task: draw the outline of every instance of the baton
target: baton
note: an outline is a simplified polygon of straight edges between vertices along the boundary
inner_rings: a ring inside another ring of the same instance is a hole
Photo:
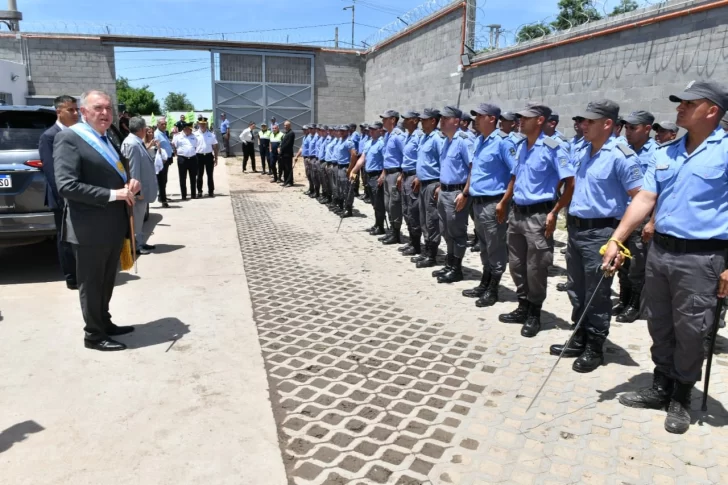
[[[527,411],[530,409],[540,394],[569,346],[574,338],[576,333],[577,332],[585,317],[587,312],[605,277],[606,273],[603,273],[583,311],[582,314],[577,323],[572,334],[565,344],[558,358],[552,367],[546,378],[528,406]]]
[[[336,233],[338,233],[342,224],[346,210],[345,205],[346,207],[346,203],[348,200],[353,186],[353,182],[349,180],[349,189],[348,189],[346,198],[344,201],[344,209],[340,217],[340,220]]]
[[[707,411],[707,407],[708,391],[710,379],[710,375],[715,344],[716,342],[720,318],[724,303],[724,298],[719,298],[716,306],[714,319],[713,320],[713,327],[711,333],[711,337],[710,346],[706,368],[706,375],[703,393],[702,407],[702,411]]]

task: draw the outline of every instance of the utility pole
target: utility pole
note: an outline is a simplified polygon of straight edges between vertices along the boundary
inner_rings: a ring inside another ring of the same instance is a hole
[[[20,29],[19,23],[23,18],[21,12],[17,11],[17,5],[16,0],[8,0],[8,10],[0,11],[0,22],[5,24],[9,29],[11,31],[18,32]]]
[[[355,36],[355,1],[357,0],[352,0],[352,5],[347,7],[344,7],[343,10],[346,10],[351,9],[352,13],[351,30],[351,48],[353,49],[355,46],[354,42]]]
[[[334,47],[337,48],[339,47],[339,30],[337,26],[335,29],[335,38],[334,43],[335,43]]]

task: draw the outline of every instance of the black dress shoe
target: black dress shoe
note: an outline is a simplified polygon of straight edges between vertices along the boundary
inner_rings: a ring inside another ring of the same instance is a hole
[[[169,204],[166,202],[162,202],[162,207],[165,208],[169,208]]]
[[[101,351],[117,351],[126,350],[127,346],[122,343],[109,338],[105,339],[99,340],[90,340],[84,339],[84,346],[89,349]]]
[[[211,198],[214,198],[215,196],[215,194],[211,192],[212,193],[210,193],[207,195]]]
[[[144,244],[141,246],[143,249],[150,250],[155,250],[156,248],[156,246],[154,245]]]
[[[111,328],[106,331],[109,336],[116,336],[123,335],[134,332],[135,328],[132,326],[119,326],[112,324]]]
[[[71,290],[78,290],[78,284],[74,281],[67,281],[66,284],[68,289]]]
[[[146,255],[151,254],[151,251],[148,250],[143,248],[140,248],[136,250],[137,255]]]

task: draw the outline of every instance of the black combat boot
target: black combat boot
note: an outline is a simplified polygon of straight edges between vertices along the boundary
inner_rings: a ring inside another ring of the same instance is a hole
[[[520,299],[519,297],[517,309],[509,313],[499,315],[499,321],[503,323],[517,323],[521,324],[525,323],[528,316],[528,311],[530,304],[526,299]]]
[[[476,245],[478,241],[478,237],[477,232],[474,231],[473,236],[473,238],[468,240],[466,243],[466,247],[472,247]]]
[[[485,293],[475,302],[476,306],[481,308],[493,306],[499,299],[498,293],[500,280],[501,280],[501,274],[496,276],[491,276],[488,286]]]
[[[471,289],[467,289],[462,291],[462,295],[469,298],[478,298],[482,296],[486,291],[491,278],[490,269],[484,266],[480,282],[478,285]]]
[[[385,231],[382,223],[378,223],[370,230],[369,234],[373,236],[385,235],[386,233]]]
[[[425,242],[419,253],[411,258],[410,261],[414,263],[419,263],[417,262],[423,261],[427,259],[430,251],[429,250],[429,243]]]
[[[391,233],[390,237],[382,241],[382,244],[386,245],[401,244],[400,231],[399,229],[392,229],[392,233]]]
[[[378,241],[382,242],[390,237],[392,233],[391,229],[386,231],[385,232],[383,236],[378,238]]]
[[[640,316],[640,306],[641,288],[639,289],[633,289],[631,292],[631,298],[628,306],[621,314],[616,316],[616,321],[622,323],[632,323],[637,320]]]
[[[674,387],[671,399],[668,406],[666,419],[664,425],[665,430],[674,434],[684,434],[689,428],[691,420],[690,414],[691,394],[694,383],[682,383],[676,381]]]
[[[341,216],[344,218],[352,217],[353,215],[353,208],[349,207],[350,208],[346,208]]]
[[[572,366],[573,370],[580,373],[588,373],[595,370],[604,363],[604,355],[603,348],[606,337],[604,336],[598,336],[587,332],[587,341],[585,350],[574,362]]]
[[[620,286],[619,299],[618,303],[613,307],[612,312],[612,316],[618,316],[625,311],[629,304],[631,300],[631,287],[627,279],[628,278],[620,278],[619,285]]]
[[[530,338],[535,337],[539,332],[541,328],[540,316],[541,314],[541,305],[530,303],[529,308],[528,315],[526,320],[521,330],[521,334],[523,337]]]
[[[410,241],[411,247],[401,253],[405,256],[412,256],[421,254],[422,250],[421,243],[419,237],[415,237],[410,234]]]
[[[437,257],[438,247],[431,243],[428,247],[427,257],[423,260],[416,263],[416,268],[427,268],[432,267],[437,265]]]
[[[432,276],[437,278],[438,277],[443,276],[451,270],[454,263],[454,256],[450,254],[447,254],[446,259],[446,265],[442,268],[438,270],[436,270],[432,272]]]
[[[463,280],[462,265],[462,258],[453,257],[453,265],[450,271],[443,275],[437,278],[437,283],[451,283],[458,282]]]
[[[571,342],[564,353],[562,357],[578,357],[583,354],[586,348],[586,332],[582,324],[576,332]],[[551,355],[559,356],[564,348],[565,344],[556,344],[551,346],[549,350]]]
[[[637,391],[629,392],[622,394],[619,398],[619,402],[625,406],[635,408],[658,409],[665,409],[670,402],[674,387],[674,381],[666,375],[659,371],[655,370],[653,377],[653,382],[651,387],[641,389]]]
[[[567,291],[567,284],[565,283],[558,283],[556,287],[557,291],[563,292]]]
[[[398,252],[403,252],[411,248],[412,247],[411,236],[409,241],[405,244],[404,245],[397,248]]]

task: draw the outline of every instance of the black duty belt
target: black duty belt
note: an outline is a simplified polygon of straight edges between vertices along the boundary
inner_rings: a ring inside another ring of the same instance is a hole
[[[502,199],[504,194],[498,194],[500,195],[484,196],[472,196],[471,199],[473,203],[480,204],[486,204],[494,202],[498,202]]]
[[[187,160],[191,159],[196,158],[197,155],[195,154],[196,155],[188,156],[178,155],[178,159],[182,159]]]
[[[334,165],[336,165],[336,162],[326,161],[325,162],[325,163],[331,166]]]
[[[589,218],[587,219],[569,215],[567,217],[567,226],[583,230],[609,228],[615,228],[617,225],[617,220],[614,218]]]
[[[348,169],[349,164],[339,164],[338,167],[340,169]]]
[[[548,213],[553,209],[555,205],[554,201],[545,202],[528,205],[519,205],[514,203],[513,206],[514,212],[527,215]]]
[[[716,239],[704,240],[693,240],[683,239],[655,232],[654,237],[654,241],[658,246],[667,251],[678,253],[690,253],[713,252],[722,251],[728,249],[728,240],[720,240]]]
[[[401,168],[392,168],[388,169],[384,169],[386,173],[386,174],[390,174],[399,173],[402,171]]]
[[[441,184],[440,187],[440,191],[443,192],[452,192],[457,191],[464,190],[466,184],[457,184],[451,185],[445,184]]]
[[[422,187],[425,187],[431,184],[435,183],[439,183],[439,179],[431,179],[429,180],[421,180],[420,183]]]
[[[403,171],[403,175],[406,177],[412,176],[416,175],[416,171],[414,170],[410,171]]]
[[[367,176],[370,177],[378,177],[381,175],[381,171],[368,171],[370,172],[366,172]]]

